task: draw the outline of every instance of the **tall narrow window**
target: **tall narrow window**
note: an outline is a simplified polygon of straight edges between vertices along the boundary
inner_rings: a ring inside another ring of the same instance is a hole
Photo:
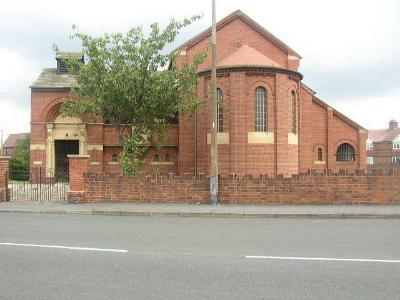
[[[255,128],[256,132],[266,132],[267,130],[267,94],[265,88],[261,87],[257,87],[255,93],[255,109],[256,113],[255,120]]]
[[[317,156],[318,161],[323,161],[323,155],[322,148],[318,148],[318,158]]]
[[[291,97],[291,107],[292,125],[292,133],[296,134],[297,132],[297,122],[296,103],[296,93],[293,91],[292,90]]]
[[[217,132],[223,132],[223,126],[224,122],[223,117],[223,93],[221,89],[217,88]]]

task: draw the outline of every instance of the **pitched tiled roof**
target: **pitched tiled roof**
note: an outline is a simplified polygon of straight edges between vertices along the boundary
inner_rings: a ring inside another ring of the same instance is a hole
[[[224,58],[217,63],[217,67],[227,67],[248,66],[252,66],[273,67],[282,68],[282,66],[276,62],[259,52],[255,49],[247,45],[243,45],[228,56]]]
[[[260,25],[255,21],[243,12],[241,10],[237,10],[221,20],[216,24],[217,30],[234,19],[239,18],[248,24],[271,41],[280,48],[286,51],[288,54],[296,56],[300,59],[302,58],[300,55],[279,39]],[[199,41],[211,35],[211,26],[205,30],[177,48],[173,51],[185,50]]]
[[[29,133],[21,133],[17,134],[10,134],[3,144],[3,147],[16,147],[18,139],[19,140],[21,140],[25,138]]]
[[[65,74],[57,74],[57,69],[55,68],[44,68],[41,73],[38,79],[34,82],[32,84],[29,88],[70,88],[76,85],[76,79],[73,75]]]
[[[395,128],[393,129],[380,129],[370,130],[368,136],[373,142],[392,142],[396,137],[400,135],[400,128]]]

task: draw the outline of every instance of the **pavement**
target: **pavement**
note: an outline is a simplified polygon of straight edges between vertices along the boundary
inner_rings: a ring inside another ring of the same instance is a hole
[[[332,218],[336,219],[349,218],[367,218],[390,219],[400,219],[400,205],[218,205],[214,206],[208,205],[176,204],[148,204],[126,203],[92,203],[78,204],[56,203],[18,202],[0,202],[0,212],[29,213],[75,214],[90,215],[135,216],[170,216],[193,217],[252,217],[275,218]]]
[[[93,216],[62,214],[3,213],[0,216],[0,299],[210,299],[398,299],[400,292],[400,241],[399,236],[400,220],[384,219],[318,219],[220,218],[145,217]]]

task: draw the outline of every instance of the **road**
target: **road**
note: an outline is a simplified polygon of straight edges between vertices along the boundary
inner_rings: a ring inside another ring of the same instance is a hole
[[[43,299],[47,298],[74,299],[400,299],[400,220],[333,220],[299,219],[143,217],[126,217],[11,213],[0,213],[0,299]]]

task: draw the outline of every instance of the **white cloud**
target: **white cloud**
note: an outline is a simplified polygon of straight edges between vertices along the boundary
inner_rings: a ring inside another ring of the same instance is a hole
[[[26,89],[32,81],[32,73],[36,71],[33,64],[30,60],[23,57],[16,52],[5,48],[0,48],[0,65],[2,70],[4,70],[0,72],[0,85],[2,88],[2,92],[9,90],[14,89],[18,86],[25,85]]]
[[[383,97],[377,97],[357,99],[343,99],[336,101],[331,101],[332,106],[339,111],[365,128],[370,129],[383,129],[388,127],[388,124],[391,119],[400,120],[399,105],[400,100],[398,97],[388,96]]]
[[[0,130],[4,130],[4,141],[8,135],[12,133],[16,133],[29,132],[30,130],[30,126],[29,122],[30,118],[30,108],[21,108],[15,105],[9,100],[0,99]]]
[[[385,127],[389,118],[400,118],[400,91],[389,87],[400,86],[400,81],[397,72],[388,72],[389,66],[400,66],[400,20],[397,15],[400,10],[400,0],[338,0],[334,1],[306,0],[267,1],[263,0],[217,0],[217,18],[220,19],[239,8],[303,56],[300,69],[311,88],[315,89],[322,98],[365,127]],[[41,68],[55,66],[51,46],[54,41],[64,50],[77,50],[78,44],[68,39],[72,24],[76,24],[80,30],[93,34],[99,34],[106,31],[125,31],[130,27],[142,24],[146,26],[151,22],[159,22],[164,24],[172,17],[179,19],[204,12],[204,18],[182,32],[178,38],[176,44],[186,40],[211,24],[211,0],[201,1],[173,0],[136,1],[128,0],[96,1],[69,0],[68,4],[56,5],[54,0],[15,0],[11,1],[0,1],[0,89],[0,122],[5,119],[10,120],[5,124],[14,126],[13,132],[19,131],[19,124],[29,124],[29,114],[23,113],[28,109],[30,97],[29,85],[38,77]],[[19,116],[25,120],[10,119],[6,109],[20,110]],[[345,77],[336,75],[352,73]],[[361,99],[366,93],[370,97]],[[340,97],[347,100],[334,100]]]

